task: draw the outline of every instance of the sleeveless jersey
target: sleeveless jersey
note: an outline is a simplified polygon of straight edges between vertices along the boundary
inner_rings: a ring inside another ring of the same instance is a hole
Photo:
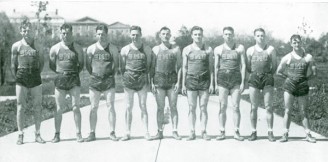
[[[191,48],[190,52],[187,57],[188,59],[188,63],[187,65],[188,69],[187,74],[195,75],[199,75],[205,73],[209,71],[209,54],[205,52],[205,46],[203,45],[204,46],[200,49],[202,50],[194,49],[192,45]]]
[[[56,58],[56,71],[59,72],[78,72],[78,53],[75,51],[73,43],[70,47],[67,48],[69,49],[64,48],[62,44],[60,44],[60,47],[57,53]]]
[[[126,69],[127,71],[138,72],[145,72],[146,70],[146,62],[147,58],[146,55],[143,50],[144,47],[142,46],[140,49],[136,50],[130,47],[128,54],[126,56]]]
[[[267,51],[267,48],[264,48],[263,52],[262,50],[261,52],[256,50],[255,45],[254,47],[254,51],[251,57],[251,72],[265,73],[269,73],[271,70],[271,58]]]
[[[20,44],[18,48],[18,57],[17,55],[18,63],[18,68],[24,68],[35,69],[39,69],[39,57],[38,52],[32,44],[32,46],[23,44],[21,41]]]
[[[306,78],[307,71],[309,64],[309,62],[306,62],[305,58],[303,56],[302,58],[298,60],[292,55],[291,56],[290,61],[287,65],[287,74],[288,78],[295,79],[301,79]]]
[[[157,55],[156,66],[155,71],[158,72],[166,73],[170,72],[174,72],[176,67],[176,63],[177,59],[176,60],[176,55],[173,50],[174,49],[167,49],[163,50],[159,45],[159,51]]]
[[[110,51],[110,46],[108,45],[105,49],[101,49],[96,45],[95,44],[95,49],[93,53],[92,62],[91,67],[92,65],[92,72],[98,75],[99,76],[105,76],[113,74],[113,55]]]
[[[227,70],[238,70],[239,72],[240,66],[240,54],[235,50],[236,46],[236,43],[231,50],[226,48],[223,46],[222,52],[220,56],[220,69]]]

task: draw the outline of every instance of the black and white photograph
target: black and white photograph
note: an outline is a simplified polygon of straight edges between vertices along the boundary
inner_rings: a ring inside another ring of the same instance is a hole
[[[324,162],[328,160],[327,148],[328,133],[328,1],[293,0],[289,1],[255,0],[115,0],[56,0],[42,1],[0,0],[0,162],[109,162],[261,162]]]

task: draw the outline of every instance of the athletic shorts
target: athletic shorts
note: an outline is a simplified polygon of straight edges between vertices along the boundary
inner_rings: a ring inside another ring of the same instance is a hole
[[[296,97],[304,96],[308,94],[309,92],[309,88],[308,83],[306,78],[297,79],[293,79],[287,78],[284,83],[283,87],[285,90],[287,92],[291,94]]]
[[[159,88],[166,90],[168,90],[172,88],[177,82],[177,76],[176,72],[164,73],[160,72],[156,72],[154,76],[154,85]]]
[[[192,74],[187,74],[186,77],[186,86],[187,90],[192,91],[199,91],[199,90],[203,91],[208,89],[210,85],[210,74],[208,71],[198,75]]]
[[[226,88],[230,90],[234,88],[236,85],[240,85],[242,81],[241,76],[241,75],[240,71],[232,70],[219,70],[218,73],[217,79],[219,87],[220,86]]]
[[[21,68],[17,70],[16,75],[16,84],[23,86],[27,88],[32,88],[38,86],[42,84],[41,77],[40,73],[38,69],[23,69]]]
[[[55,87],[62,90],[69,90],[76,86],[81,86],[81,84],[80,79],[78,74],[77,73],[75,74],[57,74],[57,76],[54,81]]]
[[[249,86],[259,89],[261,89],[261,91],[264,87],[268,86],[272,86],[273,88],[274,84],[274,79],[272,74],[268,73],[251,73],[249,77],[249,81],[248,79]]]
[[[110,75],[103,77],[98,76],[94,74],[93,73],[90,77],[90,88],[100,92],[105,91],[107,90],[115,87],[115,79],[114,75]]]
[[[123,75],[123,83],[124,87],[135,90],[135,91],[139,91],[143,88],[146,83],[147,79],[146,78],[146,73],[142,72],[138,72],[126,71]]]

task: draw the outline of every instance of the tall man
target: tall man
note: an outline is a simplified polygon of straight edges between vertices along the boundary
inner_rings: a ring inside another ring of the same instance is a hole
[[[90,117],[89,115],[90,125],[90,133],[88,137],[85,141],[87,142],[96,140],[95,132],[97,120],[97,112],[101,95],[103,93],[106,98],[106,104],[109,111],[108,115],[110,134],[109,138],[114,141],[119,140],[116,138],[115,131],[116,115],[114,107],[115,91],[115,75],[118,68],[119,62],[119,56],[117,47],[109,43],[108,38],[108,30],[107,26],[102,24],[96,27],[96,34],[97,42],[94,44],[88,47],[87,52],[86,63],[86,67],[88,71],[91,75],[90,82],[90,87],[89,91],[91,104]]]
[[[45,143],[45,141],[41,138],[40,133],[41,118],[42,102],[42,83],[40,74],[43,68],[44,64],[44,58],[43,54],[39,52],[34,43],[34,39],[35,35],[34,30],[36,30],[32,27],[31,23],[26,20],[21,23],[20,29],[20,33],[23,38],[17,42],[12,45],[11,64],[11,69],[16,81],[17,110],[17,123],[19,134],[17,144],[19,145],[23,144],[24,114],[24,110],[27,105],[27,100],[29,100],[28,92],[30,92],[33,105],[34,109],[35,130],[35,141],[39,143]]]
[[[60,37],[62,41],[51,47],[50,52],[50,56],[49,65],[52,70],[57,73],[57,75],[54,81],[55,87],[55,97],[57,108],[55,112],[55,135],[53,141],[51,142],[56,143],[60,141],[60,131],[62,118],[62,114],[64,110],[66,103],[65,97],[68,93],[72,100],[72,108],[73,110],[76,129],[77,142],[83,142],[83,139],[81,135],[81,114],[79,106],[80,102],[80,79],[79,74],[82,70],[84,65],[84,61],[82,49],[78,44],[74,43],[72,32],[72,26],[69,24],[63,24],[60,28]]]
[[[134,100],[134,94],[137,93],[139,101],[139,106],[141,110],[141,116],[143,124],[145,128],[145,136],[144,136],[146,140],[151,140],[148,130],[148,115],[146,105],[147,96],[149,81],[149,72],[151,64],[151,57],[152,53],[151,48],[143,44],[141,37],[142,37],[141,28],[138,26],[131,26],[130,31],[130,37],[132,41],[131,43],[122,48],[121,53],[121,58],[120,67],[122,71],[123,77],[123,81],[124,89],[126,100],[126,111],[125,118],[126,128],[126,132],[125,136],[120,139],[124,141],[131,139],[130,134],[132,119],[132,111]]]
[[[234,138],[237,140],[242,141],[245,139],[240,136],[239,130],[240,120],[240,111],[239,107],[241,94],[244,90],[244,86],[246,67],[246,59],[244,47],[243,45],[235,43],[234,39],[234,29],[231,27],[223,27],[223,33],[224,43],[214,49],[215,63],[215,81],[216,93],[219,93],[220,110],[219,111],[219,117],[220,135],[215,139],[220,140],[225,139],[225,133],[226,113],[228,97],[229,93],[231,96],[233,111],[233,118],[235,130]]]
[[[181,138],[177,132],[178,119],[177,104],[178,93],[180,85],[181,75],[181,63],[182,61],[181,52],[178,46],[170,44],[171,30],[166,27],[162,27],[159,32],[159,36],[161,40],[161,45],[155,46],[152,50],[154,54],[153,56],[151,80],[152,90],[155,96],[157,104],[157,118],[158,134],[152,139],[163,139],[164,106],[165,108],[165,97],[168,97],[171,114],[173,131],[172,134],[175,140],[181,140]]]
[[[183,60],[182,71],[183,69],[182,94],[187,95],[189,107],[189,114],[188,114],[190,130],[190,135],[186,140],[195,140],[196,138],[195,131],[196,115],[197,99],[199,99],[199,106],[201,111],[200,115],[201,125],[201,135],[204,140],[210,140],[210,137],[207,135],[206,130],[208,116],[207,111],[207,106],[209,97],[209,93],[213,93],[213,52],[212,48],[208,46],[203,43],[203,29],[197,26],[193,26],[191,30],[191,36],[194,42],[183,49]]]
[[[272,108],[273,100],[273,96],[274,80],[273,75],[275,72],[277,65],[276,53],[275,48],[271,46],[266,44],[265,39],[265,32],[263,28],[259,28],[254,30],[254,36],[256,43],[255,45],[247,49],[247,66],[250,73],[249,80],[248,79],[249,85],[249,89],[251,104],[251,110],[250,114],[252,133],[249,139],[251,141],[257,140],[257,133],[256,129],[257,121],[257,113],[259,102],[261,90],[264,96],[264,106],[266,110],[266,114],[268,129],[268,138],[271,142],[275,141],[273,133],[273,106]]]
[[[297,100],[299,106],[304,117],[302,122],[305,129],[306,137],[305,139],[309,142],[314,143],[316,142],[316,139],[311,136],[310,131],[310,125],[308,119],[308,113],[309,113],[307,109],[308,105],[308,95],[309,91],[308,80],[316,76],[316,72],[315,65],[312,55],[305,53],[302,47],[302,41],[300,35],[291,35],[290,41],[293,51],[283,57],[277,69],[277,74],[287,79],[285,81],[283,87],[285,91],[284,93],[285,111],[283,124],[285,131],[280,140],[280,142],[288,142],[288,134],[291,122],[290,115],[291,117],[291,111],[294,101]]]

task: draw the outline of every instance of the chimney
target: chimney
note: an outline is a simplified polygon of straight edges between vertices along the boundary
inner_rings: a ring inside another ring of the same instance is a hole
[[[58,9],[56,9],[55,14],[58,15]]]

